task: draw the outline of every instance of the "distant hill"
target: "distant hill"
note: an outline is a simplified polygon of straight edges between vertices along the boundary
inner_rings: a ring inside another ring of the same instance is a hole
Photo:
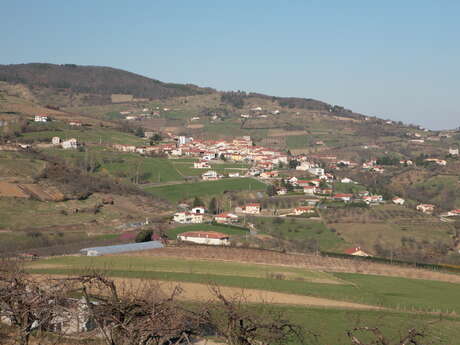
[[[80,66],[72,64],[59,65],[44,63],[30,63],[28,64],[0,65],[0,80],[13,84],[23,84],[29,87],[41,103],[49,103],[63,106],[68,105],[69,101],[78,99],[82,104],[97,105],[111,102],[110,95],[115,94],[129,94],[136,98],[158,99],[172,97],[211,93],[215,90],[208,88],[202,88],[194,85],[167,83],[115,68],[94,66]],[[61,94],[60,99],[52,96],[57,94]]]

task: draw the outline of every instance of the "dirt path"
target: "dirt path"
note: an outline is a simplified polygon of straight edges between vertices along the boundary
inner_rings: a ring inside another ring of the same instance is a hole
[[[252,303],[261,303],[318,307],[351,309],[374,310],[382,310],[386,308],[350,302],[307,296],[290,294],[260,290],[252,289],[246,289],[231,287],[220,287],[220,291],[228,297],[244,295],[245,301]],[[204,284],[183,282],[165,281],[124,278],[112,278],[122,293],[141,291],[145,288],[159,288],[156,284],[160,284],[160,288],[165,291],[171,291],[176,285],[184,290],[179,297],[179,300],[204,302],[214,300],[213,296],[208,285]],[[64,277],[59,275],[33,275],[41,279],[47,280]]]

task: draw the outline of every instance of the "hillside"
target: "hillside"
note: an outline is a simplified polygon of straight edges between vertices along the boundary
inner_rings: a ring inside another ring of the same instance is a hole
[[[29,64],[7,65],[0,65],[0,81],[16,84],[23,84],[29,87],[31,91],[41,103],[62,106],[73,104],[105,104],[111,102],[111,94],[122,94],[131,95],[135,98],[148,99],[154,99],[210,93],[212,89],[201,88],[193,85],[166,83],[129,72],[109,67],[89,66],[78,66],[73,64],[59,65],[43,63],[31,63]],[[53,94],[59,94],[61,98],[53,97]]]

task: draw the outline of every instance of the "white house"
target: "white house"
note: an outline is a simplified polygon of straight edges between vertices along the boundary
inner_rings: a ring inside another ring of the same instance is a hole
[[[69,139],[64,141],[62,141],[61,145],[63,149],[75,149],[79,146],[78,145],[77,139],[73,138]]]
[[[405,201],[403,198],[398,197],[394,197],[392,200],[393,203],[399,205],[404,205]]]
[[[344,201],[345,202],[349,202],[353,196],[352,194],[338,193],[339,194],[335,194],[333,198],[336,200]]]
[[[383,196],[379,195],[373,195],[369,196],[364,196],[362,199],[365,203],[369,205],[372,204],[377,204],[383,201]]]
[[[173,218],[174,222],[176,222],[182,224],[196,224],[203,223],[203,215],[201,214],[197,214],[186,212],[178,212],[174,214]]]
[[[230,243],[229,236],[225,234],[217,232],[194,231],[192,232],[187,232],[179,234],[177,237],[178,240],[189,242],[200,244],[213,245],[229,245]]]
[[[238,172],[232,172],[234,173],[230,173],[229,172],[228,177],[240,177],[240,173]]]
[[[428,214],[432,214],[434,211],[435,206],[431,204],[420,204],[418,205],[417,205],[416,209],[424,213]]]
[[[315,167],[313,168],[308,169],[308,172],[312,174],[317,176],[321,176],[324,175],[324,170],[323,168]]]
[[[217,223],[226,224],[234,223],[238,221],[239,217],[235,214],[231,213],[222,213],[215,216],[214,219]]]
[[[261,206],[260,203],[252,203],[250,204],[246,204],[243,212],[249,214],[259,214],[261,210]]]
[[[208,162],[204,161],[200,161],[198,162],[194,162],[194,168],[197,169],[207,169],[211,168],[211,167]]]
[[[206,172],[201,175],[202,179],[207,181],[212,180],[217,180],[221,177],[216,173],[218,172],[211,170]]]
[[[455,209],[457,210],[452,210],[447,213],[447,216],[451,217],[452,216],[460,216],[460,209]]]
[[[344,178],[340,180],[342,181],[339,182],[347,184],[351,183],[355,182],[354,181],[347,177]]]
[[[316,188],[318,187],[312,186],[304,186],[303,188],[303,192],[308,195],[314,195],[316,193],[317,189]]]
[[[196,214],[204,214],[205,212],[205,208],[200,206],[196,207],[195,207],[191,209],[191,213]]]
[[[449,148],[449,154],[453,156],[458,156],[459,154],[459,148],[451,148],[453,147]]]
[[[60,137],[53,137],[51,142],[52,142],[53,145],[60,145],[61,141]]]
[[[35,115],[34,120],[34,122],[47,122],[49,121],[49,117],[45,115]]]
[[[296,167],[296,170],[306,171],[312,168],[313,166],[313,164],[307,161],[304,161],[300,163],[301,164]]]
[[[310,214],[315,212],[315,208],[311,206],[302,206],[294,209],[294,214],[297,215],[301,215],[305,213]]]

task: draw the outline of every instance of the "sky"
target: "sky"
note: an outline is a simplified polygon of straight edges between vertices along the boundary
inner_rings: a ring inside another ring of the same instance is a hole
[[[331,0],[244,0],[223,1],[209,0],[143,0],[121,1],[117,0],[41,1],[3,1],[0,7],[0,65],[33,62],[108,66],[119,68],[167,82],[189,83],[224,90],[241,90],[279,96],[292,96],[318,99],[334,105],[340,105],[359,113],[421,125],[433,130],[460,127],[460,109],[458,105],[460,73],[460,19],[460,0],[355,1]]]

